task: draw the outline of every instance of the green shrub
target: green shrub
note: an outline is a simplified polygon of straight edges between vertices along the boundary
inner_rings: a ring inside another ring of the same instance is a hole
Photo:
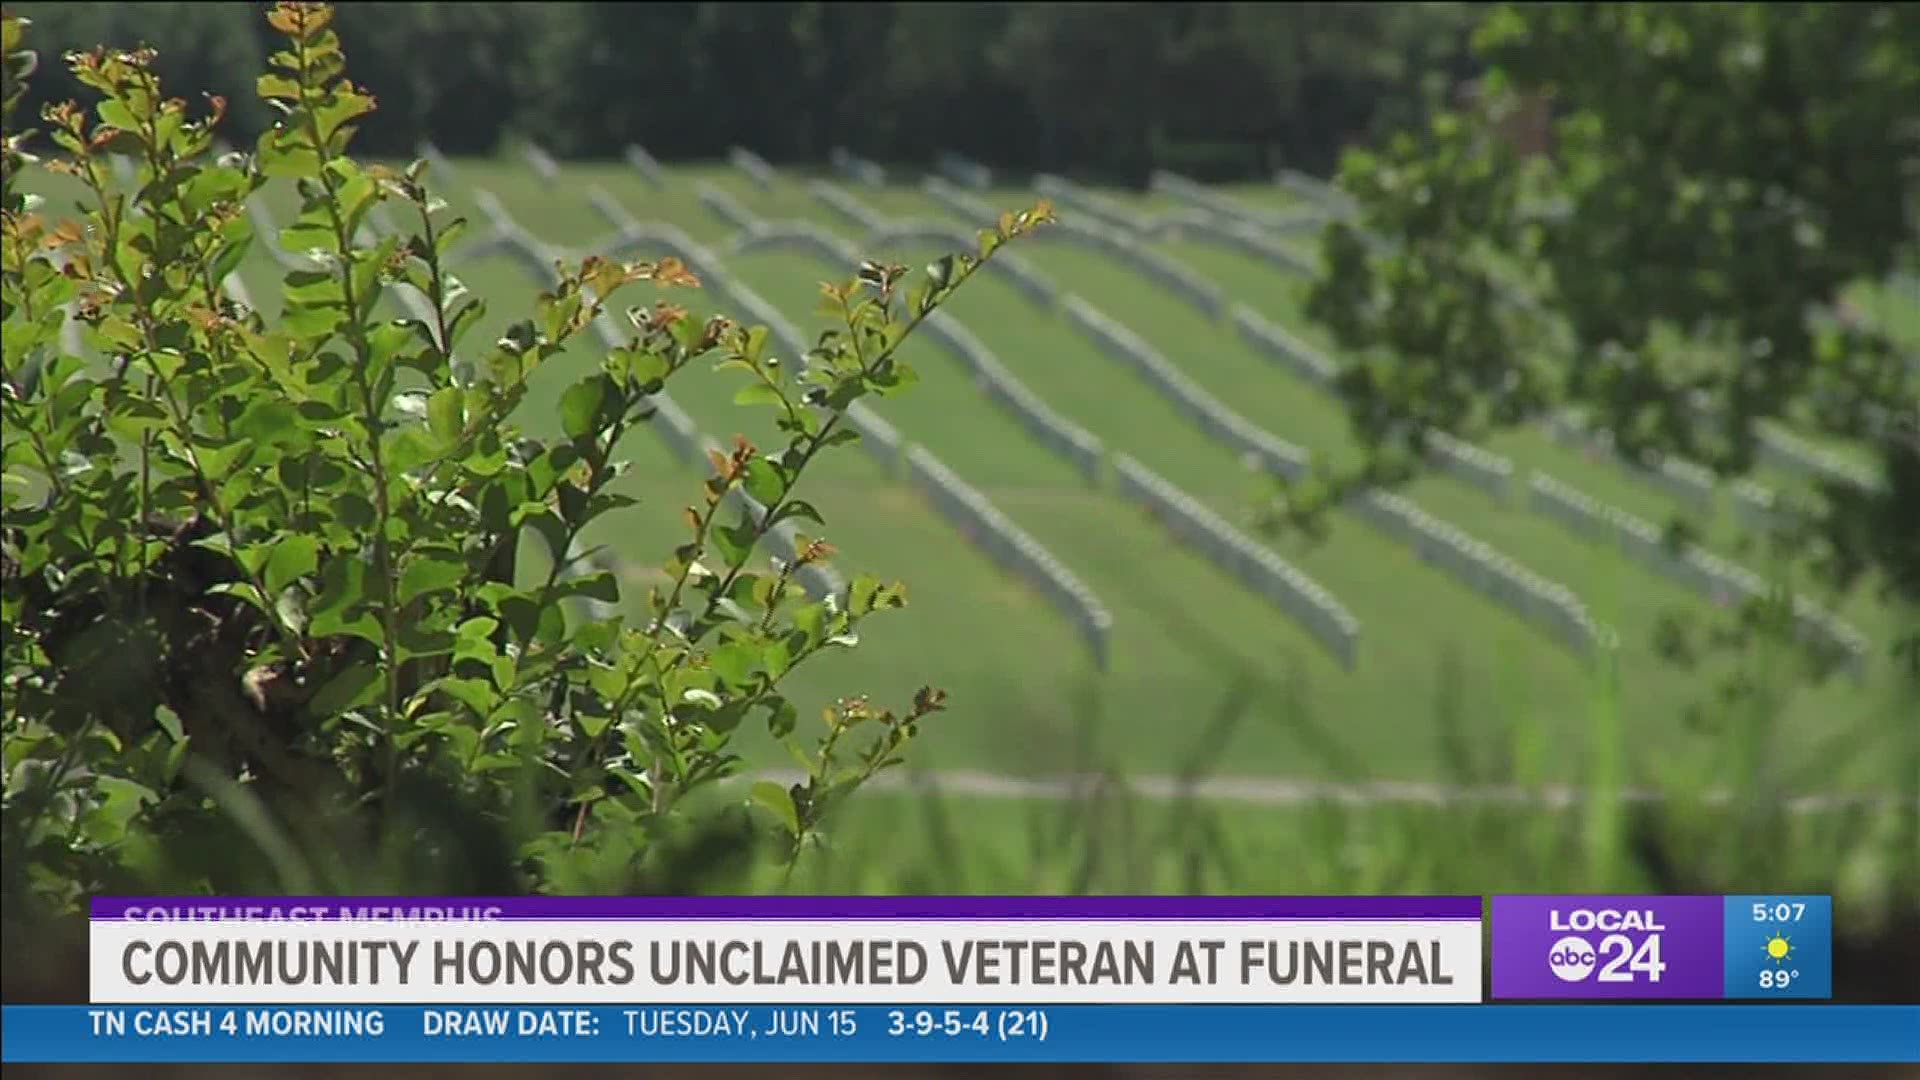
[[[979,252],[941,259],[909,290],[905,267],[864,264],[852,282],[822,287],[834,324],[804,358],[769,355],[767,330],[694,315],[664,299],[625,308],[633,334],[563,395],[560,439],[530,439],[512,423],[530,376],[630,289],[698,286],[674,259],[626,264],[588,256],[496,342],[460,347],[483,307],[444,271],[442,257],[464,229],[428,191],[424,162],[399,170],[355,163],[347,148],[375,98],[348,78],[328,5],[281,3],[267,17],[282,41],[257,89],[280,119],[247,154],[214,155],[224,101],[212,96],[199,114],[161,91],[150,50],[70,54],[72,74],[101,97],[91,115],[69,102],[41,117],[59,156],[37,163],[10,114],[33,67],[21,18],[5,18],[7,126],[4,190],[4,653],[5,852],[8,897],[67,912],[99,890],[686,889],[732,836],[676,828],[686,797],[731,772],[738,725],[765,722],[808,769],[803,784],[755,786],[750,799],[795,860],[836,805],[900,754],[945,695],[928,688],[897,713],[852,697],[824,709],[824,734],[809,746],[781,679],[825,650],[855,646],[869,616],[905,603],[905,587],[861,576],[840,596],[811,598],[797,576],[834,549],[804,537],[796,558],[762,571],[755,545],[779,521],[821,521],[797,491],[815,457],[856,439],[841,418],[858,399],[906,390],[914,374],[894,357],[903,340],[1002,244],[1051,219],[1044,204],[981,233]],[[575,542],[587,524],[632,502],[611,490],[620,439],[652,417],[651,396],[697,361],[746,377],[736,402],[777,409],[785,446],[720,450],[642,624],[590,615],[580,600],[619,601],[620,581],[580,570]],[[272,181],[296,186],[303,209],[272,241],[316,263],[285,275],[282,318],[270,326],[222,289],[255,240],[244,205]],[[62,172],[85,191],[79,219],[60,220],[18,190],[24,168]],[[376,317],[387,289],[416,290],[420,319]],[[543,543],[549,569],[530,580],[517,570],[522,539]],[[132,159],[136,181],[116,185],[112,157]],[[61,344],[77,320],[90,359]],[[409,227],[376,237],[387,206]],[[734,510],[740,491],[765,511]]]

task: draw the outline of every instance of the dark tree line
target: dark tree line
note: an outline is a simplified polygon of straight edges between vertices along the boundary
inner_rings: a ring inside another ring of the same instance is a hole
[[[566,157],[612,157],[632,141],[667,159],[713,157],[740,142],[778,161],[820,161],[837,145],[881,161],[920,162],[947,148],[1003,168],[1060,170],[1137,181],[1156,165],[1211,178],[1262,175],[1278,164],[1330,172],[1342,146],[1408,124],[1473,72],[1467,37],[1483,4],[1086,3],[647,3],[360,3],[338,29],[362,81],[382,106],[361,131],[366,153],[401,156],[429,137],[449,153],[486,153],[523,131]],[[19,4],[48,55],[100,43],[156,45],[168,84],[210,87],[234,107],[232,138],[249,137],[271,121],[250,85],[272,48],[254,5],[226,3]],[[83,96],[60,64],[47,64],[24,107]]]

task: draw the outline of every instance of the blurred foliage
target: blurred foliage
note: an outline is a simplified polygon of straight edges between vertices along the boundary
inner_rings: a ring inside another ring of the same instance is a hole
[[[483,153],[527,132],[561,155],[616,157],[626,143],[639,143],[663,159],[717,157],[736,142],[776,160],[822,160],[839,144],[879,161],[927,161],[939,150],[956,150],[996,166],[1098,173],[1138,182],[1156,165],[1213,177],[1265,175],[1279,162],[1324,174],[1344,144],[1415,120],[1472,70],[1467,38],[1479,4],[1029,3],[489,4],[368,3],[338,32],[367,84],[380,88],[383,109],[364,124],[361,150],[377,157],[405,157],[427,138],[449,153]],[[20,4],[50,53],[97,44],[158,46],[167,80],[215,88],[235,102],[272,43],[242,5],[182,4]],[[77,88],[65,73],[49,72],[28,107],[72,97]],[[236,108],[233,131],[251,139],[269,122],[269,113],[250,104]]]
[[[1313,292],[1309,310],[1356,359],[1341,383],[1359,434],[1375,450],[1371,480],[1405,475],[1420,460],[1427,431],[1477,438],[1573,406],[1613,433],[1619,450],[1648,464],[1673,454],[1737,478],[1756,473],[1758,443],[1772,424],[1810,432],[1869,467],[1862,482],[1823,481],[1782,535],[1782,548],[1818,568],[1821,588],[1878,588],[1920,611],[1920,358],[1901,351],[1882,328],[1846,315],[1842,290],[1920,266],[1920,20],[1903,4],[1504,5],[1482,22],[1475,43],[1489,67],[1478,102],[1345,158],[1338,183],[1359,202],[1359,219],[1329,225],[1322,251],[1329,271]],[[1524,160],[1498,127],[1524,101],[1552,102],[1552,151]],[[1920,625],[1888,659],[1920,678]]]
[[[1920,904],[1920,360],[1846,305],[1843,293],[1920,267],[1920,20],[1901,4],[1502,5],[1478,26],[1475,48],[1489,67],[1476,96],[1368,149],[1347,152],[1336,182],[1358,209],[1327,226],[1308,310],[1350,358],[1338,384],[1367,460],[1287,490],[1265,511],[1269,528],[1315,527],[1335,502],[1360,486],[1404,483],[1426,466],[1428,436],[1436,431],[1478,442],[1569,408],[1612,434],[1619,452],[1650,467],[1668,456],[1704,463],[1722,477],[1781,481],[1760,456],[1760,440],[1791,430],[1852,468],[1779,493],[1782,524],[1766,539],[1778,564],[1809,568],[1790,585],[1838,607],[1854,591],[1872,590],[1902,616],[1870,662],[1893,671],[1897,700],[1885,716],[1834,717],[1834,732],[1861,725],[1835,752],[1880,756],[1892,764],[1891,804],[1861,815],[1808,857],[1809,882],[1873,901],[1860,910],[1904,925],[1901,948],[1912,948]],[[1629,815],[1598,807],[1590,821],[1657,891],[1733,892],[1759,879],[1794,827],[1779,779],[1799,765],[1779,759],[1774,730],[1786,699],[1834,673],[1833,663],[1796,648],[1787,586],[1707,620],[1668,620],[1657,648],[1677,664],[1717,651],[1737,660],[1679,719],[1708,722],[1720,736],[1696,753],[1654,763],[1670,804]],[[1545,101],[1553,118],[1545,152],[1530,154],[1510,120]],[[1709,806],[1701,793],[1724,783],[1730,802]],[[1581,890],[1608,885],[1597,871]]]
[[[36,63],[21,19],[7,13],[3,275],[4,530],[0,530],[4,783],[0,839],[8,920],[74,912],[98,892],[603,892],[697,889],[742,846],[744,805],[790,867],[818,840],[822,820],[873,775],[894,765],[945,695],[928,687],[895,712],[853,695],[802,716],[781,680],[824,651],[857,647],[869,616],[905,605],[905,586],[862,575],[832,595],[812,596],[802,583],[835,554],[825,539],[799,537],[788,561],[754,554],[779,523],[825,524],[797,491],[815,460],[858,439],[843,419],[856,402],[913,386],[900,345],[1001,246],[1052,220],[1045,203],[980,232],[978,251],[939,258],[921,274],[873,262],[821,292],[832,324],[804,357],[773,356],[767,329],[696,316],[665,297],[624,308],[629,333],[559,399],[561,438],[531,439],[512,422],[533,373],[633,289],[686,290],[700,284],[676,259],[621,264],[594,255],[569,267],[496,342],[459,345],[485,309],[441,262],[466,225],[429,192],[424,161],[400,170],[356,163],[347,148],[376,101],[346,70],[330,6],[283,3],[266,16],[277,41],[252,89],[280,118],[244,152],[214,153],[228,100],[168,97],[152,50],[69,52],[65,67],[97,103],[46,105],[40,132],[13,122]],[[614,447],[654,415],[653,395],[697,362],[745,379],[734,401],[777,411],[781,445],[720,447],[638,626],[619,616],[622,582],[578,549],[584,527],[633,503],[609,487],[626,468]],[[734,771],[736,730],[763,722],[806,772],[790,787],[762,781],[720,818],[682,813],[683,800]],[[229,277],[259,240],[306,260],[283,277],[281,318],[270,324],[229,289]],[[256,237],[245,206],[268,183],[296,188],[303,209],[276,237]],[[25,169],[65,173],[86,193],[74,211],[20,193]],[[544,545],[547,570],[529,577],[517,557],[523,542]],[[377,313],[391,290],[412,317]]]

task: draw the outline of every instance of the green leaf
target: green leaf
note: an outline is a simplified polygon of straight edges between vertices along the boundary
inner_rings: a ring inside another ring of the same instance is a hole
[[[260,446],[296,445],[303,440],[304,433],[297,421],[297,410],[286,401],[262,400],[252,403],[232,425],[232,433],[244,436]],[[203,465],[208,459],[203,450],[201,454]]]
[[[748,463],[744,484],[747,493],[764,506],[773,506],[784,496],[787,490],[787,483],[781,469],[765,457],[757,457]]]
[[[458,439],[464,427],[464,389],[448,385],[433,393],[427,401],[427,416],[429,430],[442,445],[450,445]]]
[[[263,612],[270,615],[274,614],[273,608],[251,582],[226,582],[212,585],[206,590],[210,594],[233,595],[258,608]]]
[[[609,381],[604,374],[596,374],[575,384],[564,393],[560,404],[562,427],[568,437],[576,440],[584,438],[595,430],[609,390]]]
[[[613,573],[603,570],[570,578],[558,584],[554,592],[561,597],[573,597],[582,596],[606,603],[617,603],[619,599],[619,584]]]
[[[441,447],[419,426],[407,426],[393,431],[383,439],[387,467],[396,472],[404,472],[434,460],[441,455]]]
[[[824,638],[826,633],[827,611],[824,604],[816,602],[803,605],[794,610],[792,615],[793,625],[805,635],[804,649],[810,649],[816,645]]]
[[[743,565],[749,557],[758,533],[752,522],[743,515],[739,523],[732,526],[716,526],[710,530],[710,537],[728,567]]]
[[[761,704],[768,712],[767,725],[768,731],[773,737],[784,741],[796,727],[798,714],[797,709],[791,701],[779,695],[769,695],[761,699]],[[801,755],[802,769],[809,768],[804,756]]]
[[[372,525],[378,513],[370,500],[356,493],[349,492],[336,496],[331,503],[332,511],[338,523],[349,530],[360,531]]]
[[[755,784],[751,793],[752,801],[771,812],[790,835],[797,837],[800,832],[800,820],[791,795],[786,788],[775,782],[763,780]]]
[[[218,482],[245,463],[255,447],[254,439],[250,438],[239,438],[217,445],[196,445],[194,452],[198,464],[207,477]]]
[[[729,687],[741,690],[750,689],[755,680],[754,676],[761,663],[761,652],[750,644],[736,642],[723,645],[713,651],[709,658],[710,669]]]
[[[356,663],[341,671],[320,688],[308,704],[308,711],[316,717],[335,716],[371,701],[376,697],[381,681],[378,666],[366,663]]]
[[[160,798],[154,791],[134,781],[114,776],[100,776],[94,779],[95,788],[104,796],[101,804],[90,809],[83,819],[82,827],[90,838],[101,843],[119,842],[125,838],[133,819],[145,805],[158,802]]]
[[[953,255],[946,255],[927,266],[926,271],[928,278],[936,289],[944,288],[951,282],[953,275],[954,259]]]
[[[274,546],[263,570],[263,580],[268,591],[276,595],[289,584],[301,577],[311,574],[317,569],[319,539],[309,534],[291,534],[282,537]]]
[[[397,602],[403,605],[422,595],[457,587],[466,573],[466,566],[459,558],[421,553],[410,560],[401,573]]]
[[[798,517],[816,524],[825,525],[824,519],[813,505],[804,500],[794,499],[781,506],[775,517],[775,523]]]
[[[174,742],[181,742],[184,738],[183,728],[179,716],[169,706],[161,705],[156,707],[154,718],[156,723],[169,737]]]
[[[784,406],[784,400],[780,392],[774,387],[764,382],[755,382],[742,387],[734,395],[733,404],[740,406],[765,405]]]

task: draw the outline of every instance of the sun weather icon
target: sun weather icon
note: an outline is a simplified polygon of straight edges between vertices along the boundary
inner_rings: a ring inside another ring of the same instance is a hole
[[[1832,997],[1832,947],[1831,898],[1827,895],[1727,895],[1723,915],[1724,996],[1730,999],[1823,999]]]

